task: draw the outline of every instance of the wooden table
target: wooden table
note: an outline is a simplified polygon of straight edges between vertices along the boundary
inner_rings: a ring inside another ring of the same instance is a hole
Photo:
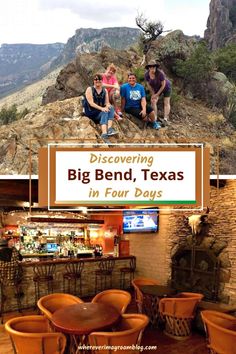
[[[98,303],[93,303],[85,302],[64,307],[56,311],[55,312],[52,317],[52,322],[56,329],[61,332],[70,335],[70,344],[69,353],[77,353],[81,351],[77,348],[81,344],[87,344],[87,335],[94,331],[104,330],[111,327],[113,325],[118,321],[120,317],[120,313],[113,307],[106,304]]]
[[[159,285],[144,285],[139,287],[144,297],[143,304],[143,312],[149,317],[151,325],[158,325],[159,317],[159,300],[164,297],[173,296],[176,292],[176,290],[167,286]]]
[[[203,301],[203,300],[198,303],[197,308],[196,315],[194,320],[194,324],[200,332],[205,332],[204,325],[201,316],[201,311],[204,310],[211,310],[221,312],[228,314],[234,315],[236,312],[236,305],[231,305],[217,302]]]

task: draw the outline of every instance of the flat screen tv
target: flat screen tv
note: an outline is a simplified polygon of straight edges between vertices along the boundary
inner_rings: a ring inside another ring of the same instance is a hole
[[[57,251],[58,249],[58,245],[55,243],[47,243],[46,246],[46,250],[48,253],[52,253]]]
[[[127,210],[123,211],[123,233],[127,234],[128,233],[154,233],[158,231],[159,227],[159,215],[158,210],[152,210],[149,209],[145,210]]]

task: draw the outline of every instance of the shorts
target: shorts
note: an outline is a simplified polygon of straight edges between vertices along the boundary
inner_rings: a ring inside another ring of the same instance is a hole
[[[142,107],[138,108],[128,107],[130,108],[125,108],[125,112],[134,116],[140,119],[142,119],[142,115],[141,117],[140,112],[142,111]],[[147,115],[148,115],[153,112],[153,108],[151,106],[147,105],[146,108]]]
[[[172,88],[168,89],[167,91],[163,92],[164,97],[171,97],[172,90],[170,89]]]

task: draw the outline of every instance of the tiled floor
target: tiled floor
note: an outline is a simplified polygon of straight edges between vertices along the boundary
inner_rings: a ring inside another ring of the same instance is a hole
[[[148,327],[145,331],[141,345],[144,346],[157,346],[157,350],[142,351],[151,354],[208,354],[204,335],[194,332],[192,336],[186,340],[178,341],[174,339],[167,337],[160,329]],[[14,354],[9,336],[7,334],[4,329],[4,325],[0,325],[0,354]],[[9,319],[21,315],[15,311],[14,313],[9,313],[4,315],[4,322]],[[127,312],[136,312],[133,301],[129,307]],[[30,310],[24,310],[23,315],[35,314],[37,312]],[[23,353],[26,354],[33,354],[31,353]]]

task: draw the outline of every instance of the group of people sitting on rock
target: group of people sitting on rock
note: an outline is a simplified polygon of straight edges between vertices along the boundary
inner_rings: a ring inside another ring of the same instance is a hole
[[[85,92],[84,109],[84,114],[95,122],[100,123],[102,131],[101,138],[105,141],[109,142],[109,136],[119,134],[112,126],[113,120],[121,120],[124,112],[132,115],[150,124],[153,129],[159,129],[163,126],[167,125],[170,111],[171,82],[165,76],[158,63],[152,60],[145,66],[147,70],[144,77],[151,94],[151,105],[147,105],[145,87],[137,82],[136,74],[132,73],[128,73],[128,82],[120,86],[116,76],[116,68],[114,64],[109,65],[105,73],[102,74],[98,73],[93,76],[93,86],[88,87]],[[164,119],[162,120],[157,118],[157,102],[162,94],[164,97]],[[121,98],[121,106],[119,109],[118,99]]]

